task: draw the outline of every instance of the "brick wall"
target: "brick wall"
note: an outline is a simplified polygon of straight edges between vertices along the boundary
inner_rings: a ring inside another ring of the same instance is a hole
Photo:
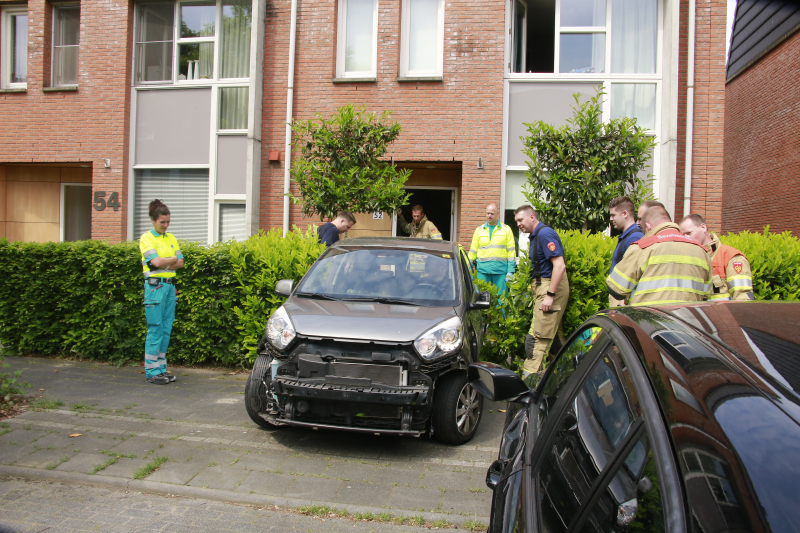
[[[726,30],[727,2],[723,0],[696,0],[694,102],[691,199],[691,212],[703,215],[712,228],[718,229],[722,218],[721,207],[723,172],[723,141],[725,102]],[[687,82],[688,72],[688,1],[683,0],[680,7],[678,137],[675,218],[679,220],[687,213],[683,212],[685,190]]]
[[[396,161],[463,162],[461,211],[459,219],[459,240],[466,242],[482,219],[482,211],[487,200],[499,201],[502,126],[504,1],[478,2],[459,0],[445,3],[444,82],[397,83],[399,71],[401,2],[379,2],[377,66],[377,82],[334,84],[338,9],[336,3],[300,3],[298,15],[294,103],[294,118],[308,119],[318,112],[328,117],[345,103],[364,104],[372,111],[392,110],[394,119],[402,124],[403,132],[392,150]],[[283,212],[283,165],[267,161],[269,150],[284,150],[290,3],[271,3],[266,20],[262,154],[264,154],[261,200],[261,228],[281,227]],[[299,207],[292,205],[290,223],[302,223]],[[478,156],[485,160],[485,170],[476,169]]]
[[[92,189],[119,192],[122,207],[118,210],[92,211],[92,238],[115,242],[126,239],[128,146],[129,134],[131,52],[133,11],[133,2],[121,0],[92,0],[81,3],[79,66],[79,84],[77,92],[43,92],[41,88],[49,86],[52,37],[52,4],[43,0],[29,0],[28,5],[28,68],[27,93],[0,93],[0,163],[38,163],[83,162],[92,164]],[[111,168],[105,169],[101,158],[111,159]]]
[[[797,131],[800,120],[800,78],[797,73],[800,62],[800,32],[796,32],[761,59],[729,82],[726,88],[726,107],[724,168],[725,176],[722,198],[723,211],[722,232],[761,231],[767,224],[773,232],[789,231],[800,237],[800,213],[797,208],[800,203],[800,136]]]

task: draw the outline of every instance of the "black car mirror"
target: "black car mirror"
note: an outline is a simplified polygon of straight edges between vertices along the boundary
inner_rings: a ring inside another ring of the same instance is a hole
[[[504,462],[498,459],[493,462],[488,469],[485,482],[488,488],[494,490],[501,480],[504,466]]]
[[[619,505],[617,512],[617,525],[621,528],[626,528],[632,524],[636,517],[638,510],[638,500],[634,498]]]
[[[487,362],[478,362],[470,365],[468,369],[468,378],[471,386],[490,401],[507,401],[529,403],[530,399],[529,395],[530,389],[516,373],[502,366]]]
[[[294,281],[295,280],[287,279],[277,281],[275,288],[275,293],[281,296],[285,296],[286,297],[290,296],[293,289]]]
[[[474,300],[469,305],[470,310],[483,310],[491,308],[491,294],[487,291],[481,291],[476,294]]]

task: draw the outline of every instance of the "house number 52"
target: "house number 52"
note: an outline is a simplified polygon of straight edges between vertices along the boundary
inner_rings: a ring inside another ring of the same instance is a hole
[[[111,192],[106,200],[106,191],[94,191],[93,200],[93,206],[95,210],[100,211],[104,210],[107,207],[111,207],[114,211],[118,211],[120,205],[118,192]]]

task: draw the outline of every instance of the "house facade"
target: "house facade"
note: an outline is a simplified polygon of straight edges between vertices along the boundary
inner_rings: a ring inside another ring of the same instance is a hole
[[[313,2],[250,0],[19,2],[0,1],[0,75],[0,236],[21,240],[135,239],[148,228],[147,202],[160,197],[173,211],[171,230],[180,238],[208,242],[243,238],[259,230],[309,223],[286,197],[291,156],[289,121],[329,115],[348,102],[378,112],[389,109],[404,131],[386,155],[396,166],[413,171],[406,187],[446,238],[468,243],[489,202],[499,203],[508,221],[514,208],[526,202],[522,192],[527,165],[519,137],[527,132],[524,125],[541,119],[560,126],[572,115],[573,93],[591,97],[599,84],[605,92],[604,117],[633,116],[658,141],[645,174],[653,175],[653,193],[676,216],[698,211],[716,228],[721,223],[723,114],[725,102],[725,2],[718,0],[391,0],[337,0]],[[394,213],[358,214],[358,224],[348,235],[397,235]]]

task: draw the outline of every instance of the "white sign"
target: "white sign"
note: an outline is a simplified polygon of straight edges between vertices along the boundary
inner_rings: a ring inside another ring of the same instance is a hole
[[[376,220],[383,220],[384,218],[384,213],[382,212],[373,212],[373,219]]]

